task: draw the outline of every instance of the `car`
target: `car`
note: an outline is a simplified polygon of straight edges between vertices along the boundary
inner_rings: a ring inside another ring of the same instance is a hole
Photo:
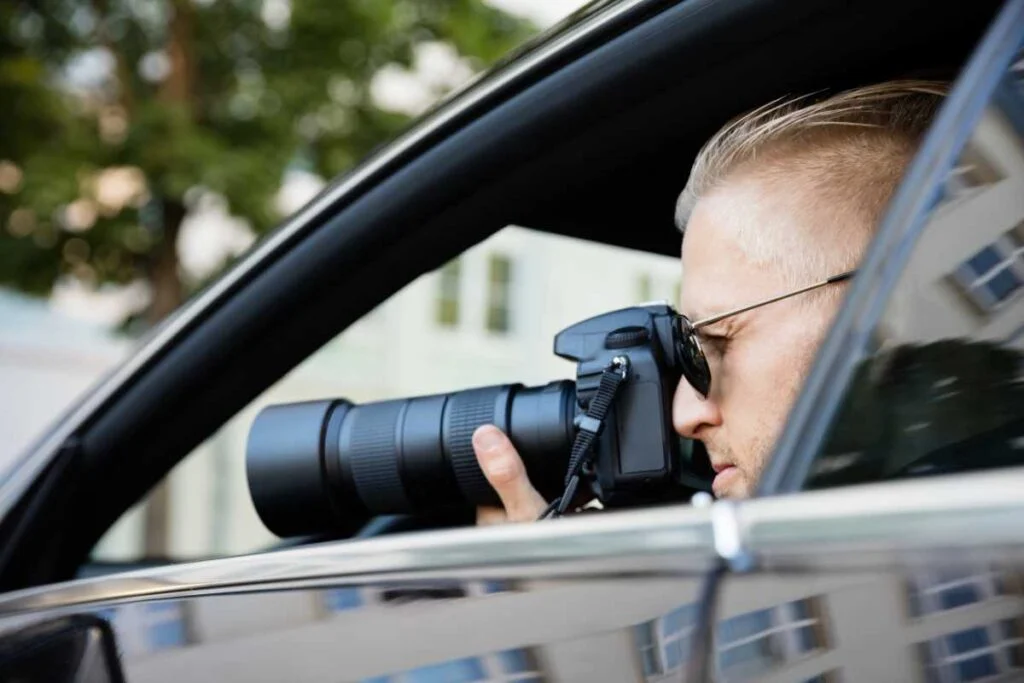
[[[426,114],[402,135],[331,185],[149,335],[134,355],[68,412],[0,482],[0,672],[4,680],[215,681],[930,681],[1015,680],[1024,676],[1024,401],[1020,401],[1024,336],[1024,62],[1024,0],[937,3],[920,0],[616,0],[591,4]],[[573,516],[551,523],[474,528],[463,518],[406,519],[398,523],[355,517],[331,536],[303,538],[237,557],[100,568],[90,553],[103,534],[196,447],[292,368],[394,293],[509,224],[629,249],[674,256],[680,245],[671,210],[699,144],[734,115],[786,93],[832,89],[913,74],[951,77],[955,83],[892,203],[798,398],[755,498],[681,503]]]

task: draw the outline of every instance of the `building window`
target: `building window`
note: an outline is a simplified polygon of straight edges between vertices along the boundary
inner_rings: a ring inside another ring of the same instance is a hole
[[[641,274],[637,279],[637,301],[640,303],[646,303],[652,301],[652,277],[648,274]]]
[[[514,649],[497,653],[496,657],[498,665],[490,680],[512,683],[543,683],[543,679],[538,662],[529,649]],[[493,662],[485,660],[485,664],[494,669]]]
[[[736,616],[719,623],[717,629],[717,649],[719,670],[725,680],[737,680],[766,673],[782,664],[795,660],[809,653],[826,647],[818,599],[804,599]]]
[[[153,602],[145,605],[143,609],[147,650],[151,652],[167,649],[181,647],[187,644],[187,634],[183,606],[181,602]]]
[[[836,683],[841,680],[837,672],[835,671],[827,671],[802,681],[802,683]]]
[[[526,649],[514,649],[476,657],[452,660],[422,667],[395,674],[365,679],[361,683],[543,683],[544,679],[537,662],[531,651]]]
[[[944,190],[946,200],[956,200],[964,197],[981,188],[992,185],[1001,180],[1005,177],[997,167],[975,148],[966,148],[947,178]]]
[[[657,619],[634,626],[634,641],[642,661],[645,676],[649,678],[680,670],[687,661],[690,648],[690,638],[696,622],[697,612],[697,605],[684,605]]]
[[[642,304],[663,302],[673,306],[677,306],[680,292],[680,278],[654,277],[646,272],[637,276],[636,283],[636,301]]]
[[[953,273],[952,278],[959,288],[975,306],[985,313],[995,310],[1024,288],[1024,224],[1017,226],[994,242],[975,253]]]
[[[486,327],[490,332],[507,333],[511,326],[511,295],[512,265],[511,261],[507,256],[499,255],[492,255],[489,262],[488,293],[486,316]]]
[[[930,683],[946,683],[983,680],[1013,672],[1020,672],[1024,663],[1024,640],[1021,636],[1020,625],[1014,620],[1004,620],[999,622],[970,628],[956,632],[919,644],[918,649],[926,674],[926,680]]]
[[[984,570],[971,572],[942,570],[943,571],[923,572],[914,576],[909,580],[908,593],[910,614],[916,618],[990,600],[1007,592],[1009,586],[1007,578],[994,571]]]
[[[323,601],[324,605],[328,611],[333,612],[345,611],[355,609],[362,606],[364,602],[363,598],[358,588],[337,588],[323,591]]]
[[[461,261],[457,258],[444,265],[440,270],[435,315],[435,319],[438,325],[444,327],[456,327],[459,322],[459,315],[461,268]]]
[[[467,659],[452,660],[407,671],[398,680],[402,683],[469,683],[487,680],[482,663],[479,658],[465,658]]]

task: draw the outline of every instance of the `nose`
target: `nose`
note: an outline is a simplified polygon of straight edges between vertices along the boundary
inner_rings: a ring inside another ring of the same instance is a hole
[[[675,431],[683,437],[699,440],[707,428],[719,426],[723,420],[720,409],[712,394],[707,398],[702,397],[684,378],[679,381],[674,397],[672,414]]]

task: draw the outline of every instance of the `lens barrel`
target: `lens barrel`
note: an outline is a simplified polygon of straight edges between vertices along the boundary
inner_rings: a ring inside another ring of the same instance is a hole
[[[345,520],[377,514],[420,513],[452,506],[499,505],[499,500],[477,464],[470,437],[479,425],[494,424],[508,434],[524,461],[530,480],[547,499],[559,494],[572,443],[576,408],[575,384],[564,379],[538,388],[515,384],[491,386],[439,395],[391,400],[357,405],[341,399],[274,405],[261,410],[250,430],[245,461],[252,502],[265,525],[275,534],[284,537],[328,531],[345,526]]]

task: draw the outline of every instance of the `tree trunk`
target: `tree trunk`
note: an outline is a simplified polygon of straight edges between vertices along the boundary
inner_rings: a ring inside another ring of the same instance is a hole
[[[151,256],[148,274],[152,297],[147,317],[151,326],[157,325],[182,303],[183,291],[179,270],[177,242],[181,224],[186,214],[185,206],[179,201],[165,200],[162,209],[162,239]],[[170,556],[170,528],[171,506],[169,479],[165,476],[150,493],[144,511],[144,549],[146,558],[165,558]]]
[[[177,250],[177,238],[187,210],[179,198],[162,198],[162,239],[152,257],[149,274],[152,296],[148,317],[151,325],[156,325],[179,306],[182,300],[182,288]],[[159,97],[170,105],[183,108],[189,116],[193,115],[192,101],[194,68],[192,56],[193,9],[191,0],[172,0],[167,51],[172,69],[160,87]],[[170,554],[171,499],[169,478],[165,477],[151,492],[145,510],[145,556],[153,558],[167,558]]]
[[[186,108],[191,116],[192,112],[194,85],[194,66],[192,54],[192,46],[194,11],[191,0],[173,0],[172,5],[173,13],[170,26],[170,37],[167,49],[171,67],[170,73],[161,86],[160,95],[163,99]]]

